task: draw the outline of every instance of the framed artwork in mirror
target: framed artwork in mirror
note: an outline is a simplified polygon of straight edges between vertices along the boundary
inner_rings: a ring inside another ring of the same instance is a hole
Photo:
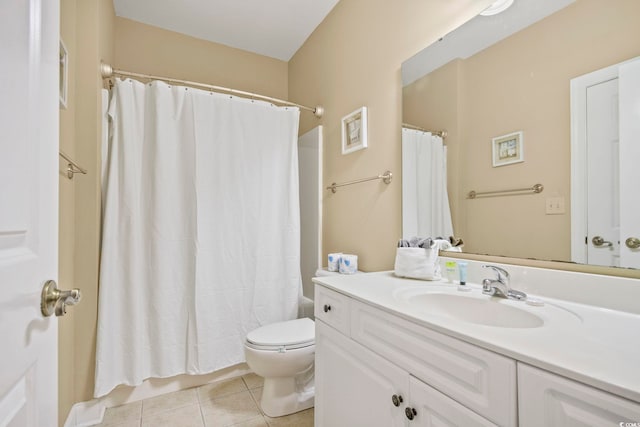
[[[65,109],[67,108],[68,80],[68,52],[64,43],[60,38],[59,55],[59,98],[60,108]]]
[[[496,137],[492,139],[492,166],[497,167],[522,162],[524,162],[523,141],[523,132],[521,131],[516,132]]]
[[[367,148],[367,108],[364,106],[342,118],[341,128],[342,136],[342,155],[347,154],[362,149]]]

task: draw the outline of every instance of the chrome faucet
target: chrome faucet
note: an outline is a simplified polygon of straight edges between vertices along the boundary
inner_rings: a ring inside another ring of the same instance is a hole
[[[484,279],[482,283],[483,285],[483,294],[500,297],[517,300],[526,300],[527,296],[526,293],[517,290],[511,289],[509,284],[510,276],[507,271],[499,267],[492,265],[483,265],[483,268],[491,268],[497,273],[497,279],[494,280],[490,279]]]

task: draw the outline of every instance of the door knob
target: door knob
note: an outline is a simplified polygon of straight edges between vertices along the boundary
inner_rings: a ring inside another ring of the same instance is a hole
[[[613,246],[612,242],[608,241],[606,241],[600,236],[595,236],[594,238],[593,236],[592,243],[597,247],[609,247]]]
[[[64,291],[59,290],[57,284],[54,280],[48,280],[43,287],[41,298],[41,311],[44,316],[48,317],[54,314],[57,316],[63,316],[66,312],[66,305],[75,305],[81,301],[81,294],[79,289],[75,289]]]
[[[635,237],[629,237],[625,242],[626,246],[631,249],[636,249],[640,248],[640,239],[639,239]]]

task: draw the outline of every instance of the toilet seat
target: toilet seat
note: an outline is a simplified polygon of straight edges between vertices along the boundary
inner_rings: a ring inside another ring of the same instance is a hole
[[[303,318],[276,323],[263,326],[252,331],[247,334],[246,341],[246,346],[257,350],[281,352],[308,347],[315,344],[315,333],[314,322],[308,318]]]

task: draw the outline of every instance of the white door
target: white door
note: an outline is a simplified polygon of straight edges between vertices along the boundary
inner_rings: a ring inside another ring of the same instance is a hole
[[[586,90],[587,104],[586,112],[587,116],[587,234],[587,263],[606,266],[619,266],[619,241],[620,223],[618,179],[620,171],[619,158],[618,78],[589,86]]]
[[[59,45],[59,0],[1,0],[0,5],[0,80],[2,84],[0,91],[0,335],[1,339],[0,362],[0,426],[42,427],[57,426],[57,322],[55,317],[43,317],[40,307],[41,291],[45,281],[57,278],[58,176],[58,101]]]
[[[361,345],[343,335],[320,320],[316,320],[315,411],[315,427],[383,427],[405,426],[407,421],[405,414],[409,388],[409,374]]]
[[[620,165],[621,169],[620,180],[620,264],[624,267],[640,268],[640,59],[621,65],[619,73],[620,95]]]

